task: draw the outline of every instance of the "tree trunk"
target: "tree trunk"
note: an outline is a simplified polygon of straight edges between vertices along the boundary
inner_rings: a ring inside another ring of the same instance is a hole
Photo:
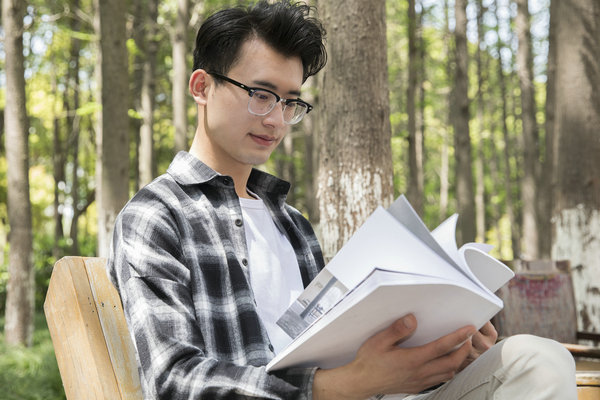
[[[23,21],[26,3],[20,0],[2,0],[2,25],[4,32],[6,91],[11,96],[6,96],[5,113],[5,144],[7,164],[7,195],[8,219],[10,227],[9,240],[10,247],[9,257],[7,293],[4,330],[6,343],[10,345],[31,345],[33,334],[34,296],[34,274],[32,262],[32,225],[29,186],[28,126],[27,117],[24,72],[23,39]]]
[[[555,143],[554,125],[555,99],[556,45],[556,26],[558,1],[552,1],[550,7],[549,38],[548,60],[546,73],[547,77],[546,89],[545,122],[545,155],[540,180],[541,187],[539,191],[543,194],[538,197],[539,220],[538,218],[539,237],[538,235],[540,258],[551,258],[552,236],[552,227],[553,195],[556,182],[555,162],[556,158],[555,153],[558,149]]]
[[[449,185],[449,174],[450,170],[449,163],[449,133],[452,122],[452,93],[447,97],[446,124],[447,128],[442,133],[443,136],[442,141],[440,175],[440,191],[439,214],[439,219],[443,220],[447,217],[448,209]],[[451,35],[449,23],[449,9],[448,0],[444,0],[444,48],[447,60],[445,65],[446,77],[449,83],[453,78],[453,72],[452,68],[454,55],[451,46]]]
[[[99,42],[97,69],[99,90],[102,110],[98,120],[97,134],[96,189],[98,216],[98,256],[107,256],[115,218],[129,198],[128,183],[129,171],[128,108],[128,62],[125,26],[126,2],[119,0],[94,0],[96,13],[95,18],[95,27]]]
[[[484,174],[485,176],[484,165],[485,128],[484,115],[484,95],[483,86],[484,82],[482,60],[482,53],[481,48],[484,44],[483,31],[483,7],[482,0],[477,0],[477,45],[475,58],[477,70],[477,127],[476,156],[474,161],[475,173],[475,204],[476,226],[476,240],[483,242],[486,240],[485,189]]]
[[[410,202],[417,213],[422,215],[423,209],[424,188],[423,169],[423,140],[422,131],[417,129],[417,94],[420,84],[419,79],[420,61],[420,57],[418,34],[419,29],[415,6],[415,0],[408,0],[408,76],[407,99],[408,129],[408,146],[409,172],[407,192],[407,197]]]
[[[316,195],[318,162],[319,151],[317,150],[318,138],[318,133],[315,127],[320,125],[316,120],[319,116],[320,105],[318,96],[313,96],[317,89],[317,79],[312,77],[307,80],[304,86],[302,97],[315,106],[316,111],[309,114],[302,120],[302,130],[305,144],[303,153],[304,169],[304,189],[306,211],[310,220],[314,225],[319,223],[319,209],[318,200]]]
[[[54,230],[53,256],[56,261],[60,258],[60,241],[64,238],[63,213],[64,196],[61,187],[65,185],[66,181],[64,148],[61,130],[59,112],[57,108],[58,102],[56,98],[52,106],[53,115],[53,152],[52,156],[53,160],[54,196],[53,206]],[[53,69],[51,80],[52,90],[58,98],[59,94],[56,74]],[[65,90],[62,95],[66,98],[68,95]]]
[[[79,177],[78,173],[79,167],[79,157],[80,127],[81,118],[76,112],[80,106],[79,70],[80,68],[79,55],[81,44],[80,40],[73,37],[70,44],[70,57],[68,86],[71,90],[71,101],[69,101],[68,126],[70,130],[69,140],[71,144],[72,154],[72,188],[71,192],[73,208],[73,216],[71,221],[70,232],[69,236],[71,240],[71,255],[79,255],[78,226],[78,221],[80,214]],[[78,18],[73,18],[71,24],[71,28],[74,32],[78,32],[81,25]],[[79,0],[72,0],[72,5],[74,9],[79,8]]]
[[[458,223],[457,236],[458,243],[472,242],[475,238],[475,213],[471,148],[469,124],[470,119],[468,89],[468,54],[466,33],[467,23],[466,8],[467,0],[455,0],[455,17],[456,23],[455,32],[456,62],[454,96],[453,104],[455,108],[453,121],[456,164],[455,163],[456,177],[456,192],[457,210],[460,216]]]
[[[186,60],[187,50],[187,31],[189,20],[189,0],[177,0],[177,18],[175,24],[175,28],[172,37],[173,71],[173,87],[172,91],[173,111],[173,121],[175,129],[175,152],[189,149],[187,133],[187,114],[188,70]]]
[[[600,168],[600,137],[598,130],[600,119],[600,44],[597,39],[600,35],[600,4],[595,0],[564,0],[557,3],[556,38],[556,63],[555,132],[557,146],[557,185],[555,193],[556,206],[553,217],[554,228],[553,257],[557,259],[569,259],[573,268],[574,285],[577,302],[579,330],[600,331],[600,225],[600,179],[598,175]]]
[[[502,51],[504,47],[500,39],[498,41],[498,50],[499,58],[497,66],[497,78],[500,91],[502,119],[501,117],[502,136],[504,143],[503,157],[504,165],[504,189],[506,193],[506,211],[509,221],[511,229],[511,246],[514,259],[519,257],[521,252],[520,248],[519,231],[513,203],[513,192],[511,167],[510,158],[510,140],[507,120],[508,116],[508,105],[507,88],[505,76],[503,69],[503,65],[504,61],[502,55]],[[496,32],[499,38],[499,28],[500,22],[498,15],[498,1],[495,2]]]
[[[142,124],[140,130],[139,157],[139,186],[142,187],[151,182],[155,175],[155,169],[153,131],[154,118],[153,117],[155,102],[155,80],[156,58],[158,45],[156,37],[158,29],[157,25],[158,7],[157,0],[149,0],[147,4],[148,10],[147,18],[144,20],[147,30],[146,53],[144,63],[141,95],[142,117]]]
[[[522,193],[523,231],[522,241],[524,248],[524,256],[529,259],[535,259],[539,258],[537,217],[536,210],[537,205],[536,192],[537,175],[536,170],[538,162],[538,131],[536,119],[535,91],[533,84],[533,74],[530,26],[528,4],[528,0],[516,0],[517,6],[517,16],[515,22],[518,38],[517,62],[518,66],[518,73],[521,91],[521,114],[523,134],[524,154],[524,163],[521,195]]]
[[[321,154],[318,185],[324,256],[328,259],[333,256],[378,205],[391,203],[393,195],[391,145],[391,128],[389,118],[389,106],[385,1],[381,0],[366,2],[362,0],[343,1],[318,1],[320,13],[328,31],[328,41],[329,65],[324,72],[320,113],[322,117]]]
[[[132,0],[132,31],[131,36],[135,44],[135,52],[131,74],[131,78],[130,107],[136,111],[136,118],[130,118],[130,137],[133,142],[131,146],[134,149],[130,163],[133,173],[133,193],[137,192],[140,187],[140,155],[141,128],[143,121],[142,92],[145,61],[147,57],[147,43],[148,39],[147,28],[147,19],[146,17],[148,10],[145,0]]]

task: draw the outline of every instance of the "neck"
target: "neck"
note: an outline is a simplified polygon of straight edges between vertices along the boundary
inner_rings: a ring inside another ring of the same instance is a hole
[[[203,142],[199,139],[199,135],[196,135],[190,149],[190,153],[207,165],[220,174],[229,176],[233,179],[236,193],[239,197],[248,198],[254,198],[248,194],[246,189],[249,177],[253,166],[244,164],[237,164],[223,160],[216,156],[210,149],[210,144]]]

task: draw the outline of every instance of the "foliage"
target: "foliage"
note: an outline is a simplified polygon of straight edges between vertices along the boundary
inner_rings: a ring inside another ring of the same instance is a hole
[[[64,392],[50,336],[43,313],[37,313],[35,320],[35,330],[33,340],[33,346],[29,348],[7,346],[2,333],[0,333],[0,388],[0,400],[58,400],[66,398]],[[4,319],[0,317],[0,332],[4,332]]]
[[[45,294],[52,266],[56,259],[76,251],[81,255],[94,255],[96,248],[96,214],[94,205],[97,112],[100,108],[95,75],[97,57],[91,0],[63,1],[29,0],[25,37],[27,107],[29,119],[31,197],[34,234],[34,266],[36,273],[36,305],[40,306]],[[516,47],[511,25],[515,9],[508,0],[484,0],[484,42],[478,45],[470,27],[469,50],[472,57],[478,46],[483,52],[485,116],[480,124],[472,118],[473,146],[480,146],[483,159],[486,214],[486,239],[498,246],[498,254],[506,258],[513,257],[506,201],[512,198],[517,216],[520,208],[518,184],[507,189],[506,182],[519,182],[522,157],[518,139],[521,132],[519,90],[513,53]],[[449,12],[452,30],[452,11],[443,9],[453,3],[422,0],[418,3],[418,16],[422,22],[420,33],[423,55],[423,96],[418,105],[423,112],[425,147],[425,205],[423,219],[432,228],[454,211],[453,176],[454,153],[450,115],[449,95],[452,90],[452,43],[445,26],[445,13]],[[407,26],[408,22],[407,2],[387,1],[388,72],[395,192],[399,194],[407,191],[408,142],[406,100],[408,54]],[[159,6],[157,41],[158,47],[155,85],[154,136],[157,173],[165,172],[173,156],[174,136],[171,94],[172,69],[171,36],[177,10],[176,0],[161,0]],[[302,130],[295,128],[292,154],[277,152],[263,168],[275,173],[284,164],[293,165],[295,173],[290,198],[297,208],[308,214],[311,177],[305,164],[307,140]],[[543,6],[549,0],[542,0],[534,14],[536,71],[540,78],[536,82],[537,104],[540,114],[538,121],[543,128],[544,80],[544,50],[547,46],[547,12]],[[241,3],[234,0],[208,0],[191,4],[187,62],[190,66],[195,29],[206,15],[223,6]],[[131,195],[137,188],[137,141],[140,116],[133,97],[129,112],[131,124],[130,157]],[[6,205],[6,151],[0,143],[0,245],[4,245],[9,234]],[[145,52],[134,40],[134,2],[129,2],[127,26],[131,89],[133,94],[138,58]],[[501,69],[506,76],[508,141],[502,135],[500,79],[497,73],[501,51],[504,57]],[[441,210],[441,182],[444,145],[448,145],[449,199],[447,210]],[[4,313],[7,276],[7,246],[3,246],[4,256],[0,255],[0,316]],[[84,211],[78,221],[78,248],[74,250],[70,230],[74,213]],[[470,77],[471,115],[476,115],[477,77],[473,72]],[[4,108],[5,91],[2,78],[3,54],[0,46],[0,111]],[[62,157],[65,173],[57,183],[54,163],[58,155]],[[188,116],[190,137],[195,127],[196,109],[189,101]],[[78,84],[71,74],[78,63]],[[62,232],[56,232],[55,225],[58,220],[63,225]],[[78,88],[78,107],[74,105],[75,88]],[[78,125],[76,140],[72,128],[76,120]],[[319,92],[311,89],[317,105]],[[77,158],[73,152],[75,139],[78,145]],[[502,152],[509,152],[507,166]],[[79,46],[76,54],[72,54],[74,43]],[[497,9],[499,22],[492,16]],[[318,153],[317,138],[313,146]],[[311,116],[319,113],[318,105]],[[58,202],[55,210],[55,189]],[[53,142],[57,133],[58,145]]]

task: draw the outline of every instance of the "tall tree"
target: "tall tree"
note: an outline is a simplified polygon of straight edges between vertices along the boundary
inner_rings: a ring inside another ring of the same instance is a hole
[[[552,236],[552,227],[553,195],[556,182],[555,165],[556,155],[554,154],[556,150],[554,129],[555,95],[556,47],[556,26],[558,1],[552,1],[550,8],[550,15],[548,41],[548,57],[546,73],[547,77],[546,88],[545,123],[545,154],[542,171],[540,177],[540,188],[542,193],[538,197],[538,202],[539,216],[538,220],[539,242],[539,250],[541,258],[551,258]]]
[[[408,0],[408,75],[407,98],[408,132],[408,147],[409,171],[407,193],[408,198],[417,213],[422,214],[423,210],[424,190],[423,154],[424,150],[423,141],[423,131],[417,128],[417,101],[420,84],[419,73],[421,69],[419,34],[420,30],[420,18],[417,17],[415,0]]]
[[[455,71],[455,83],[453,91],[453,103],[454,109],[453,113],[454,141],[456,163],[455,167],[456,173],[456,192],[457,210],[460,215],[460,219],[458,224],[457,237],[460,242],[469,242],[475,240],[475,214],[471,146],[469,123],[470,119],[468,85],[468,61],[469,61],[466,32],[467,24],[467,16],[466,12],[467,0],[455,0],[455,58],[456,62]]]
[[[504,145],[503,153],[504,187],[506,194],[506,211],[509,221],[511,229],[511,246],[514,258],[519,257],[520,253],[520,246],[518,225],[515,210],[513,203],[513,188],[510,158],[510,143],[508,121],[508,93],[506,80],[503,66],[504,64],[503,50],[505,47],[500,37],[500,20],[498,11],[499,3],[495,0],[496,33],[498,38],[497,47],[498,54],[497,75],[501,105],[501,126]]]
[[[318,182],[320,217],[325,258],[332,257],[374,209],[378,204],[391,202],[393,196],[391,146],[391,130],[389,118],[389,106],[385,1],[348,0],[342,3],[336,0],[318,1],[320,13],[328,30],[329,38],[327,42],[329,58],[328,66],[324,73],[320,99],[321,129],[321,153]]]
[[[53,155],[54,199],[53,209],[54,213],[54,226],[55,224],[54,237],[53,255],[56,260],[60,257],[60,242],[64,235],[62,204],[64,201],[62,193],[61,186],[65,184],[66,178],[65,164],[66,158],[64,147],[64,141],[62,132],[61,119],[59,112],[58,101],[59,93],[56,72],[53,68],[51,75],[51,82],[52,90],[56,95],[53,108]],[[63,91],[63,97],[67,97],[67,93]]]
[[[600,43],[600,4],[595,0],[561,0],[556,5],[556,52],[556,74],[554,119],[555,127],[555,142],[559,151],[555,150],[557,166],[557,183],[555,196],[553,256],[558,259],[569,259],[574,270],[574,284],[578,310],[579,329],[594,331],[600,331],[600,289],[598,285],[600,252],[600,179],[597,174],[600,169],[600,137],[598,133],[600,122]]]
[[[133,191],[136,192],[140,189],[140,154],[141,128],[143,121],[142,94],[145,60],[147,56],[147,45],[148,37],[146,29],[148,8],[145,0],[132,0],[131,4],[132,10],[131,37],[135,44],[133,52],[133,62],[130,79],[131,83],[130,88],[130,107],[136,111],[136,118],[130,118],[130,140],[133,141],[132,146],[134,150],[130,162],[131,167],[133,174]]]
[[[150,183],[156,174],[156,167],[153,135],[155,96],[156,87],[155,80],[156,60],[158,47],[157,36],[158,0],[148,0],[146,6],[148,10],[145,20],[147,41],[146,42],[142,81],[141,95],[142,123],[140,128],[139,155],[138,163],[139,173],[139,186],[142,187]]]
[[[125,26],[126,2],[119,0],[94,0],[95,10],[95,17],[94,21],[98,44],[97,80],[102,108],[98,121],[96,136],[97,157],[96,166],[96,201],[98,212],[98,255],[107,256],[110,238],[117,214],[125,204],[129,196],[128,186],[129,170],[128,105],[128,62]]]
[[[482,0],[477,0],[477,44],[475,56],[477,81],[477,92],[476,96],[477,102],[476,112],[477,120],[477,130],[476,153],[474,161],[475,173],[475,204],[476,226],[476,237],[478,241],[485,241],[486,223],[485,201],[484,164],[485,131],[484,112],[485,105],[484,98],[484,91],[483,87],[484,83],[483,53],[482,48],[485,44],[484,38],[483,21],[484,8]]]
[[[186,56],[188,51],[187,46],[187,35],[189,19],[189,0],[177,0],[177,15],[174,29],[172,35],[173,78],[172,100],[173,102],[173,121],[175,129],[175,151],[188,150],[187,123],[187,90],[188,78]]]
[[[318,200],[316,195],[318,162],[319,151],[316,150],[318,141],[317,132],[315,127],[319,125],[315,122],[315,116],[318,117],[320,113],[311,113],[309,116],[305,117],[302,123],[302,131],[304,139],[304,149],[303,153],[304,157],[304,181],[305,209],[310,219],[314,224],[318,223],[320,218]],[[303,97],[310,103],[319,108],[318,98],[313,95],[317,84],[315,78],[309,78],[305,85],[308,89],[306,95],[303,93]]]
[[[10,226],[9,275],[7,290],[5,321],[5,340],[10,345],[31,345],[33,332],[34,300],[34,274],[32,260],[32,222],[29,192],[29,162],[28,129],[25,88],[23,46],[24,20],[26,3],[21,0],[2,0],[2,24],[4,32],[5,71],[6,79],[6,97],[4,125],[6,157],[8,166],[7,177],[7,192],[8,218]]]
[[[66,109],[68,110],[67,123],[69,130],[69,140],[72,157],[72,167],[71,192],[73,207],[73,216],[71,221],[70,232],[69,236],[71,240],[71,254],[80,254],[79,249],[79,234],[78,223],[82,208],[80,204],[79,183],[80,178],[78,173],[80,166],[79,158],[81,117],[77,112],[80,106],[80,81],[79,77],[80,67],[80,56],[81,42],[77,37],[73,36],[70,41],[70,60],[68,68],[68,85],[71,95],[66,97],[68,102]],[[81,28],[81,22],[80,18],[76,16],[72,16],[70,22],[70,28],[72,32],[79,32]],[[71,6],[77,11],[80,6],[80,0],[71,0]]]
[[[539,257],[537,215],[537,201],[536,197],[538,156],[539,156],[538,130],[536,118],[536,109],[533,73],[533,62],[530,26],[530,17],[528,5],[528,0],[516,0],[517,6],[517,15],[515,21],[518,40],[517,59],[518,71],[521,93],[521,113],[523,142],[524,146],[523,171],[521,186],[523,222],[523,239],[524,255],[531,260]]]
[[[447,97],[447,109],[445,113],[446,117],[445,120],[447,128],[443,131],[440,168],[440,190],[439,213],[439,219],[442,220],[446,217],[448,208],[449,188],[449,174],[450,170],[449,161],[449,128],[452,124],[452,116],[453,107],[452,92]],[[446,57],[445,68],[446,78],[449,83],[453,80],[453,63],[454,53],[451,47],[451,37],[449,11],[449,7],[448,0],[444,0],[443,12],[444,14],[444,31],[443,35],[444,46],[444,50]]]

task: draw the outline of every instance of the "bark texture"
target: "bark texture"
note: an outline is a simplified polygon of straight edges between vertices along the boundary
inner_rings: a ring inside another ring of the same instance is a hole
[[[6,96],[5,113],[5,148],[11,150],[6,152],[8,168],[7,175],[7,195],[8,217],[10,227],[9,240],[10,245],[8,265],[9,276],[8,280],[4,330],[6,343],[10,345],[31,345],[33,333],[34,295],[34,274],[32,260],[32,222],[29,189],[28,123],[26,109],[23,45],[23,18],[25,14],[26,3],[20,0],[2,0],[2,26],[4,30],[5,69],[6,79],[6,92],[11,96]]]
[[[460,216],[458,223],[457,240],[461,243],[475,241],[475,214],[471,146],[469,123],[470,117],[468,87],[468,54],[466,33],[467,23],[466,8],[467,0],[455,0],[455,15],[456,25],[454,34],[455,38],[455,46],[456,62],[453,101],[453,119],[454,135],[456,183],[456,194],[457,210]]]
[[[556,47],[557,56],[556,65],[555,123],[557,167],[557,184],[555,195],[553,257],[557,259],[569,259],[574,270],[573,275],[578,314],[579,329],[600,331],[600,234],[600,136],[597,131],[600,124],[600,52],[600,4],[595,0],[561,0],[557,6]]]
[[[389,118],[385,0],[366,2],[362,0],[351,0],[343,2],[328,0],[317,2],[328,33],[327,47],[329,56],[328,66],[324,73],[320,99],[321,129],[321,153],[318,184],[318,192],[324,255],[327,259],[333,256],[378,205],[390,203],[393,196],[391,148],[391,130]]]
[[[175,129],[175,152],[189,149],[187,130],[187,106],[188,69],[186,66],[186,56],[188,51],[187,44],[187,31],[189,20],[189,0],[177,0],[177,16],[174,31],[172,36],[173,72],[173,121]]]
[[[533,83],[533,62],[530,27],[530,17],[528,7],[528,0],[517,0],[517,15],[515,21],[518,39],[517,61],[518,67],[518,74],[521,91],[521,109],[522,131],[524,148],[523,165],[523,174],[521,184],[522,211],[523,219],[522,243],[525,259],[535,259],[539,258],[537,215],[537,200],[536,195],[537,183],[538,147],[539,137],[536,116],[535,92]]]
[[[102,257],[107,255],[115,219],[129,197],[128,185],[129,177],[128,99],[128,62],[125,26],[126,2],[119,0],[95,0],[95,29],[99,42],[97,68],[97,78],[102,109],[98,122],[96,141],[97,152],[96,171],[96,194],[98,214],[98,255]]]

